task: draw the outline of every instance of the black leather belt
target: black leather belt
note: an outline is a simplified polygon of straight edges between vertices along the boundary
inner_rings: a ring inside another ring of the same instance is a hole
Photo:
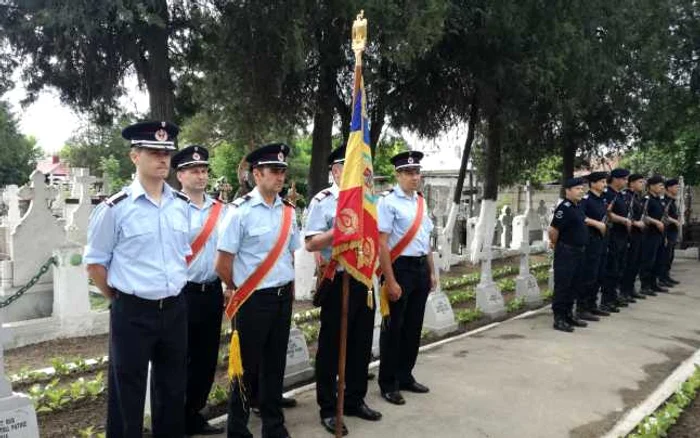
[[[280,296],[284,293],[292,289],[291,288],[292,283],[291,282],[284,285],[268,288],[257,289],[255,293],[266,293],[277,294],[275,295]]]
[[[165,309],[175,305],[181,299],[181,294],[174,296],[152,300],[139,297],[133,294],[130,294],[115,290],[115,299],[135,304],[141,306],[146,306],[155,309]]]
[[[565,247],[565,248],[577,251],[582,252],[585,250],[585,245],[578,246],[574,245],[567,244],[560,241],[558,241],[557,244],[559,246]]]
[[[211,282],[203,283],[187,282],[183,290],[186,291],[192,291],[205,292],[211,290],[217,289],[220,285],[220,280],[217,279]]]

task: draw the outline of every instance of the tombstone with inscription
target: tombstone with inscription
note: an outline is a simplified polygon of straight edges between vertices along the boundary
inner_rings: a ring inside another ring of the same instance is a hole
[[[540,305],[542,300],[538,283],[535,277],[529,272],[529,260],[530,246],[524,241],[521,249],[519,274],[516,278],[516,297],[521,298],[529,305]]]
[[[287,386],[310,379],[314,374],[314,370],[310,365],[308,347],[304,335],[298,327],[293,326],[290,331],[286,361],[284,384]]]
[[[453,310],[446,294],[441,290],[439,278],[439,271],[436,263],[433,269],[437,278],[437,288],[429,296],[426,305],[423,325],[425,329],[440,336],[455,331],[458,326],[455,319]],[[433,252],[433,259],[437,260],[438,254]]]
[[[316,284],[315,272],[316,266],[316,262],[314,254],[306,250],[303,236],[302,235],[300,248],[295,251],[295,285],[294,290],[295,298],[301,300],[311,300]]]
[[[31,399],[26,395],[13,392],[10,383],[5,375],[4,364],[4,345],[7,335],[0,322],[0,437],[13,438],[39,438],[39,430],[35,411]]]

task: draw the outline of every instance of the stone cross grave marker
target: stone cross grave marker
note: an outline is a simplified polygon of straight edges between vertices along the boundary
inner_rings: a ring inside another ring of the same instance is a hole
[[[500,245],[503,248],[508,248],[513,236],[513,217],[512,212],[510,206],[507,205],[502,208],[502,212],[498,220],[501,226]]]

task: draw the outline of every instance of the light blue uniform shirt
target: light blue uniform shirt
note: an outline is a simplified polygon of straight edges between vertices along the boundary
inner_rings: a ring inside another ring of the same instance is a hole
[[[304,233],[304,237],[310,237],[327,231],[333,228],[335,218],[339,192],[338,186],[334,183],[331,187],[320,192],[315,196],[310,203],[307,215],[306,226]],[[320,250],[321,255],[325,261],[329,261],[332,253],[332,246]]]
[[[147,195],[139,181],[135,181],[121,191],[128,196],[117,202],[118,195],[113,196],[114,204],[102,203],[92,213],[88,229],[88,241],[83,258],[86,264],[101,264],[107,268],[107,282],[109,286],[127,294],[133,294],[145,299],[156,300],[178,295],[187,281],[187,269],[185,257],[191,253],[189,241],[189,202],[183,198],[168,185],[164,185],[160,205]]]
[[[415,192],[411,198],[405,194],[397,184],[390,193],[380,197],[378,204],[378,227],[380,232],[389,234],[388,245],[391,250],[410,228],[417,213],[418,201],[422,199]],[[414,239],[404,250],[400,255],[405,256],[420,256],[427,255],[430,251],[430,234],[433,229],[433,223],[429,217],[426,204],[421,225]]]
[[[218,242],[217,249],[234,255],[233,270],[233,280],[236,287],[240,287],[243,283],[263,261],[274,246],[280,233],[284,205],[281,198],[277,197],[272,207],[265,203],[257,188],[248,194],[249,198],[238,206],[229,208],[223,223]],[[283,251],[277,262],[256,289],[261,289],[281,286],[293,281],[295,277],[294,273],[293,258],[294,251],[299,248],[299,232],[296,220],[296,215],[293,215],[292,227],[287,246]]]
[[[221,211],[216,225],[198,256],[192,261],[188,268],[188,281],[196,283],[208,283],[217,279],[217,274],[215,270],[215,259],[217,251],[217,241],[222,229],[221,225],[226,214],[226,206],[224,205]],[[200,208],[194,202],[190,203],[190,230],[189,237],[191,244],[200,233],[210,214],[214,201],[211,197],[205,194],[204,197],[204,205]]]

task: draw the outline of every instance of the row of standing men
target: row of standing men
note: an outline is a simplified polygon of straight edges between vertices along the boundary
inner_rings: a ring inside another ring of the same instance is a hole
[[[681,224],[676,199],[680,181],[656,175],[646,178],[640,174],[632,174],[626,169],[618,168],[609,172],[592,172],[584,178],[570,178],[564,183],[565,198],[555,209],[549,230],[550,245],[554,250],[554,294],[552,307],[554,315],[553,329],[572,333],[576,327],[586,327],[589,322],[620,312],[620,308],[661,293],[666,293],[679,282],[670,276],[675,248]],[[642,289],[634,289],[638,276]],[[590,187],[584,196],[584,182]]]
[[[171,438],[197,434],[210,435],[223,433],[223,429],[210,425],[202,415],[217,367],[223,309],[230,300],[243,302],[231,323],[239,334],[242,363],[245,370],[241,384],[230,384],[227,437],[253,437],[247,425],[251,410],[260,414],[264,438],[289,437],[281,408],[295,405],[295,401],[282,397],[284,373],[294,294],[294,253],[301,241],[295,215],[286,216],[294,207],[279,196],[285,182],[289,147],[280,143],[264,145],[246,156],[256,186],[250,193],[226,205],[206,194],[208,179],[208,150],[200,145],[188,146],[172,156],[179,128],[170,122],[143,122],[126,127],[121,134],[131,143],[130,157],[136,168],[135,181],[99,205],[91,215],[84,257],[91,280],[110,301],[110,317],[107,437],[142,437],[148,366],[152,367],[151,388],[152,436]],[[392,157],[398,184],[382,195],[378,201],[379,256],[390,309],[381,329],[379,383],[382,398],[394,405],[406,404],[402,391],[425,393],[430,390],[413,377],[427,296],[437,286],[429,238],[433,227],[419,191],[421,152],[405,152]],[[372,339],[376,295],[361,284],[351,279],[346,368],[345,414],[375,422],[383,415],[365,404]],[[334,434],[337,397],[338,350],[340,326],[340,274],[321,286],[316,300],[321,307],[321,323],[316,360],[317,399],[322,427]],[[329,260],[345,147],[333,150],[328,163],[335,184],[313,197],[303,238],[308,251],[319,252],[321,266]],[[164,180],[173,168],[184,192],[175,191]],[[244,289],[253,292],[242,297]]]

